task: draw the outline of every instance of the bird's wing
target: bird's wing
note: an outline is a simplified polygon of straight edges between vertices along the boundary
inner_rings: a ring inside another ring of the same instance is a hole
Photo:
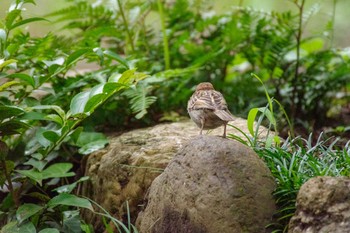
[[[233,121],[234,119],[233,115],[232,115],[228,109],[227,103],[226,102],[223,96],[220,92],[216,91],[212,91],[210,94],[211,102],[214,107],[214,112],[221,120],[226,121]]]
[[[211,97],[208,91],[198,91],[200,92],[195,92],[190,99],[190,100],[188,103],[188,109],[192,109],[196,110],[201,109],[206,109],[215,110],[215,105],[213,105]]]
[[[188,103],[188,109],[209,109],[214,111],[215,110],[223,110],[227,109],[227,105],[225,100],[221,93],[213,90],[209,90],[211,91],[202,91],[194,93],[190,99]]]

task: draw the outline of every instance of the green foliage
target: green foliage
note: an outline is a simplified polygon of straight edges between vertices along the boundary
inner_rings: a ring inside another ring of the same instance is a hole
[[[83,197],[79,197],[75,189],[78,184],[89,179],[83,177],[74,181],[76,173],[71,170],[76,164],[71,161],[80,161],[76,157],[80,155],[85,155],[104,147],[108,142],[107,138],[101,133],[94,132],[93,128],[84,127],[84,121],[95,112],[98,108],[124,92],[148,76],[129,68],[128,61],[112,51],[98,47],[80,46],[74,46],[72,40],[49,34],[41,38],[36,38],[22,32],[19,27],[35,21],[45,20],[41,18],[22,18],[22,11],[26,4],[35,4],[35,1],[17,0],[10,8],[0,30],[0,144],[0,187],[6,195],[0,204],[2,232],[58,232],[81,232],[84,225],[79,209],[84,208],[98,214],[93,208],[91,201]],[[89,72],[82,77],[72,71],[82,61],[98,65],[101,69],[96,72]],[[143,97],[148,101],[138,108],[144,115],[151,103],[148,98]]]
[[[336,141],[332,142],[323,139],[321,134],[316,143],[312,143],[312,135],[306,140],[301,138],[297,138],[290,140],[286,140],[280,147],[258,148],[254,149],[266,162],[277,182],[277,187],[274,194],[278,208],[277,219],[274,228],[286,232],[289,221],[295,211],[295,203],[297,194],[301,186],[309,179],[316,176],[349,176],[350,172],[350,164],[349,143],[342,149],[335,148]]]
[[[76,170],[82,157],[104,147],[109,141],[100,130],[108,128],[119,129],[144,126],[163,120],[181,119],[181,115],[186,115],[185,107],[195,85],[203,81],[211,81],[218,90],[222,91],[233,113],[247,117],[249,133],[244,135],[250,145],[265,159],[279,183],[275,195],[281,208],[280,221],[282,229],[292,212],[296,193],[302,183],[314,175],[321,174],[339,175],[348,173],[347,154],[325,147],[320,140],[312,150],[310,139],[303,147],[296,139],[279,146],[280,140],[275,134],[270,134],[261,142],[257,131],[263,123],[276,132],[288,124],[290,128],[289,134],[293,138],[293,123],[304,122],[314,125],[322,125],[326,120],[335,101],[335,93],[345,92],[349,82],[349,54],[345,50],[326,47],[329,38],[319,35],[305,36],[304,32],[307,21],[315,11],[316,7],[305,8],[304,1],[290,1],[296,6],[297,12],[263,12],[240,7],[219,15],[212,12],[209,4],[204,4],[200,1],[139,1],[107,0],[97,1],[92,4],[85,0],[67,0],[66,7],[39,17],[25,18],[22,14],[24,7],[30,4],[35,5],[35,0],[15,0],[0,25],[0,187],[6,194],[0,205],[0,225],[5,225],[1,232],[93,232],[92,227],[81,220],[79,208],[85,208],[111,221],[120,232],[138,232],[129,221],[126,225],[111,216],[97,203],[80,196],[76,187],[89,178],[77,177]],[[42,37],[34,37],[22,28],[33,22],[39,23],[48,20],[62,25],[63,37],[52,32]],[[92,204],[104,212],[99,213],[92,209]],[[327,26],[324,35],[334,29]],[[88,66],[89,70],[82,70],[82,65]],[[231,137],[244,142],[243,138]],[[111,230],[106,222],[106,231]],[[328,156],[314,156],[324,153]]]

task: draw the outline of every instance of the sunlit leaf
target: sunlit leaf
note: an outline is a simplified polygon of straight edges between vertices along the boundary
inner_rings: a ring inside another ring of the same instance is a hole
[[[43,207],[35,204],[27,203],[28,204],[24,204],[19,207],[16,212],[16,217],[18,221],[20,224],[24,221],[37,213],[43,209]]]
[[[19,225],[17,221],[12,221],[14,222],[10,222],[4,226],[1,230],[1,233],[36,233],[36,230],[34,224],[31,222],[29,222]]]
[[[256,117],[257,114],[259,110],[258,108],[253,108],[249,111],[247,119],[247,123],[248,129],[251,135],[254,136],[254,124]]]
[[[58,230],[54,228],[48,228],[44,229],[38,232],[39,233],[60,233],[59,230]]]
[[[47,114],[49,115],[45,115],[44,119],[47,120],[55,122],[62,126],[63,124],[63,119],[59,116],[55,114]]]
[[[42,171],[44,167],[45,167],[48,162],[45,160],[38,160],[34,158],[29,159],[27,162],[23,163],[26,165],[30,165],[37,169],[38,171]]]
[[[66,115],[64,111],[60,106],[54,105],[37,105],[39,106],[35,106],[28,108],[31,110],[42,110],[49,109],[53,110],[64,120],[66,117]]]
[[[89,99],[86,104],[84,110],[84,112],[87,112],[92,113],[99,105],[101,103],[106,99],[106,94],[102,93],[100,94],[95,95],[90,98]]]
[[[79,183],[84,181],[89,180],[89,177],[87,176],[83,176],[85,177],[82,177],[77,181],[70,184],[61,186],[53,190],[54,191],[58,192],[59,193],[71,193],[74,189]]]
[[[5,84],[0,85],[0,92],[1,92],[7,89],[12,86],[20,84],[20,82],[16,81],[10,81],[8,82],[3,83]]]
[[[42,185],[42,182],[43,178],[42,173],[33,168],[34,169],[26,170],[14,170],[17,172],[35,181],[36,182],[40,185]]]
[[[45,169],[41,172],[35,169],[27,170],[14,170],[17,172],[35,181],[41,185],[42,185],[42,180],[50,178],[57,178],[74,176],[75,174],[74,172],[70,172],[68,171],[72,168],[72,164],[68,163],[56,163],[52,165]]]
[[[93,211],[93,208],[89,200],[75,196],[75,195],[65,193],[61,193],[50,200],[47,204],[49,207],[53,208],[57,206],[58,205],[62,205],[73,206],[77,207],[86,208],[92,211]]]
[[[15,10],[11,10],[6,16],[5,21],[5,25],[8,30],[11,30],[13,24],[17,17],[21,14],[21,10],[19,9],[13,9]]]
[[[43,179],[53,178],[68,177],[73,176],[76,174],[73,172],[69,172],[73,166],[71,163],[56,163],[43,170],[42,175]]]
[[[84,109],[87,102],[88,102],[90,93],[89,91],[85,91],[85,92],[78,93],[78,94],[74,96],[71,102],[70,106],[70,110],[73,116],[80,113],[84,113]]]
[[[63,222],[63,230],[64,232],[75,233],[82,233],[81,225],[81,221],[79,211],[75,211],[77,210],[73,211],[65,211],[63,214],[64,217]]]
[[[91,154],[91,153],[101,149],[105,147],[105,145],[109,143],[110,142],[106,139],[100,139],[102,140],[97,140],[84,145],[78,151],[79,153],[84,155]]]
[[[107,139],[105,135],[101,133],[93,132],[81,132],[79,135],[79,137],[76,143],[77,146],[81,146],[80,147],[92,142],[99,140],[105,140]]]
[[[119,77],[118,83],[125,84],[130,84],[130,83],[132,80],[136,70],[135,69],[131,69],[129,70],[128,70],[124,72],[123,73],[120,78]]]

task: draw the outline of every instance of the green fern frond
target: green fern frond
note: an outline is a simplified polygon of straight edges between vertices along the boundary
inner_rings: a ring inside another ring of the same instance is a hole
[[[147,96],[148,92],[150,91],[150,87],[143,84],[140,84],[135,87],[127,90],[123,93],[128,98],[130,99],[131,109],[133,113],[136,113],[135,117],[138,119],[142,118],[147,112],[147,110],[151,104],[152,104],[156,101],[157,97],[153,96]]]
[[[109,9],[101,5],[97,6],[94,6],[87,2],[79,2],[75,4],[51,13],[45,17],[57,17],[56,22],[69,21],[73,21],[78,25],[80,24],[76,22],[83,22],[88,23],[94,25],[95,23],[91,21],[99,22],[104,24],[112,24],[115,17],[114,12]],[[69,26],[72,28],[72,25]]]

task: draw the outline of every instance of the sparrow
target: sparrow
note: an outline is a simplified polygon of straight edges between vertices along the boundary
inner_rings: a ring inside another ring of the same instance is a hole
[[[226,138],[226,126],[228,122],[234,120],[233,116],[228,109],[227,104],[223,96],[220,92],[216,91],[211,83],[207,82],[202,83],[198,84],[195,91],[191,97],[188,102],[187,109],[191,119],[193,120],[200,129],[200,136],[202,133],[203,129],[213,129],[218,127],[224,124],[224,130],[223,137]]]

